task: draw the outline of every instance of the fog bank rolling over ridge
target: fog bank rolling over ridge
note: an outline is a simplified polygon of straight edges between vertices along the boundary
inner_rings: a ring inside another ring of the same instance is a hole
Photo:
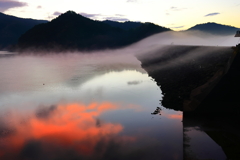
[[[178,31],[180,32],[173,31],[168,31],[166,32],[159,33],[148,37],[128,46],[116,49],[105,49],[97,51],[90,51],[86,52],[82,51],[74,51],[72,52],[83,53],[94,53],[99,54],[99,53],[120,54],[136,54],[147,53],[147,52],[155,50],[162,46],[166,46],[173,47],[176,45],[195,46],[205,46],[226,47],[231,47],[236,46],[239,42],[239,38],[234,37],[234,35],[224,35],[226,36],[210,34],[205,32],[197,31]]]
[[[36,46],[40,45],[40,48],[48,47],[51,48],[61,45],[62,50],[74,50],[77,48],[87,48],[94,50],[120,48],[136,42],[134,46],[137,44],[142,45],[138,47],[157,45],[195,45],[218,46],[234,46],[238,43],[237,38],[233,38],[234,34],[238,28],[230,26],[214,23],[199,24],[192,27],[185,31],[172,31],[169,29],[150,23],[131,22],[101,21],[96,21],[80,15],[72,11],[68,11],[52,21],[46,24],[42,24],[32,28],[25,35],[24,33],[27,29],[22,32],[18,31],[18,35],[14,35],[15,31],[13,26],[6,29],[8,23],[16,21],[16,24],[25,22],[25,19],[19,18],[12,16],[1,14],[0,18],[0,22],[4,20],[5,28],[1,29],[1,22],[0,25],[0,33],[0,37],[4,35],[11,35],[15,37],[15,43],[20,34],[24,34],[20,39],[20,43],[34,50],[38,50]],[[6,38],[2,37],[4,44],[0,44],[0,48],[9,45],[14,45],[14,42],[8,43]],[[35,21],[39,23],[44,23],[48,21]],[[71,30],[66,30],[67,27]],[[79,27],[73,27],[77,25]],[[59,27],[56,26],[63,26]],[[165,32],[170,31],[172,32]]]
[[[224,35],[226,36],[219,35],[215,35],[204,32],[198,31],[181,31],[177,32],[173,31],[170,31],[166,32],[160,33],[146,38],[130,46],[138,48],[137,47],[144,49],[150,49],[150,51],[152,47],[155,47],[163,45],[176,45],[205,46],[222,46],[229,47],[236,46],[239,42],[239,38],[234,37],[234,35]]]

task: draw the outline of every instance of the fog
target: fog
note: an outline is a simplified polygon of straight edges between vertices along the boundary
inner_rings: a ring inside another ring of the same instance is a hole
[[[239,38],[234,37],[234,35],[229,35],[225,36],[219,35],[215,35],[204,32],[198,31],[180,31],[182,32],[168,31],[170,32],[165,32],[157,34],[154,35],[144,39],[141,41],[131,46],[143,48],[141,47],[147,47],[159,45],[188,45],[207,46],[235,46],[238,42],[239,44]]]
[[[197,46],[216,46],[229,47],[236,46],[239,42],[240,44],[240,39],[235,37],[233,36],[235,35],[216,35],[200,31],[167,31],[169,32],[164,32],[156,34],[155,34],[130,45],[117,49],[107,49],[95,51],[83,51],[57,52],[57,54],[62,54],[66,55],[67,53],[82,54],[97,54],[95,55],[104,54],[119,54],[123,55],[128,54],[135,55],[150,52],[148,51],[155,50],[162,47],[160,46],[166,46],[166,45],[170,47],[178,45]],[[33,49],[32,51],[22,52],[20,53],[29,55],[30,54],[37,55],[56,54],[56,52],[43,52],[37,51]],[[5,54],[7,54],[7,52],[2,51],[1,50],[0,55]],[[106,58],[107,56],[103,57]]]
[[[233,52],[232,47],[237,45],[239,41],[239,38],[234,37],[234,35],[223,36],[219,35],[213,35],[208,33],[197,31],[187,31],[177,32],[171,31],[169,32],[159,33],[145,39],[126,48],[126,49],[131,50],[132,48],[132,52],[135,52],[136,57],[142,61],[142,63],[149,61],[154,61],[154,59],[158,59],[159,62],[155,64],[151,64],[151,70],[157,70],[178,67],[185,64],[190,62],[200,64],[207,60],[214,57],[227,56],[231,57]]]
[[[137,158],[147,159],[143,155],[160,156],[164,159],[172,158],[181,159],[182,155],[182,130],[181,121],[182,117],[181,113],[176,112],[164,109],[162,115],[167,118],[153,118],[150,113],[159,106],[159,102],[162,98],[162,93],[156,82],[143,69],[141,65],[147,61],[153,61],[149,68],[153,70],[169,69],[185,65],[191,61],[199,65],[208,58],[212,57],[221,56],[227,53],[232,53],[231,46],[235,46],[238,40],[232,36],[215,36],[208,34],[197,32],[165,32],[146,38],[141,41],[126,47],[112,50],[110,49],[88,52],[37,53],[31,52],[21,55],[16,54],[12,55],[8,52],[4,51],[0,52],[0,113],[6,115],[8,123],[17,122],[16,126],[20,126],[15,131],[12,141],[7,140],[8,147],[3,148],[7,155],[13,156],[18,158],[18,154],[12,154],[12,147],[15,143],[15,140],[21,138],[23,143],[17,148],[21,154],[26,157],[32,157],[32,150],[36,151],[34,155],[45,159],[51,154],[57,157],[63,158],[73,156],[81,160],[82,156],[74,153],[81,153],[74,148],[76,143],[64,146],[60,140],[68,138],[72,142],[78,139],[80,146],[88,141],[94,155],[101,155],[98,145],[105,149],[107,157],[103,156],[103,158],[116,155],[122,159],[127,159],[119,152],[119,148],[126,153],[135,153]],[[30,135],[31,131],[38,134],[52,129],[47,123],[49,119],[58,125],[52,127],[60,126],[57,120],[63,122],[59,115],[66,113],[74,113],[67,116],[71,118],[68,124],[77,121],[75,113],[83,113],[79,111],[66,110],[74,104],[78,102],[77,108],[86,108],[92,104],[100,104],[85,113],[88,115],[97,110],[106,103],[101,102],[109,102],[112,114],[105,118],[105,122],[90,116],[86,120],[87,127],[91,127],[98,131],[105,131],[93,136],[87,131],[85,136],[80,141],[78,136],[86,131],[86,124],[82,127],[76,123],[70,128],[70,132],[63,132],[63,136],[58,139],[44,132],[37,141],[34,136]],[[142,147],[135,151],[125,143],[129,136],[137,131],[141,140],[136,146]],[[33,126],[31,130],[26,129],[27,123],[22,123],[21,119],[14,113],[21,114],[30,122],[43,122],[45,130],[38,130],[38,126]],[[103,130],[110,124],[110,132]],[[138,130],[140,125],[145,125],[142,130]],[[122,110],[113,112],[118,106]],[[102,133],[108,133],[108,137],[102,136]],[[124,126],[125,131],[116,136],[121,131]],[[155,148],[160,148],[160,152],[155,152]],[[158,147],[155,142],[161,142]],[[171,124],[167,121],[169,117]],[[18,129],[25,132],[18,132]],[[131,110],[136,110],[136,114]],[[89,126],[89,121],[93,122]],[[3,126],[1,130],[6,130]],[[41,150],[41,146],[46,150]],[[143,154],[139,154],[140,149]],[[54,120],[50,119],[52,115]],[[150,142],[153,146],[149,146]],[[146,138],[143,136],[150,136]]]
[[[163,57],[169,56],[169,52],[177,52],[173,50],[177,50],[179,46],[184,46],[188,48],[187,46],[191,47],[196,46],[196,48],[191,49],[187,49],[187,53],[184,49],[181,57],[170,57],[170,61],[174,63],[182,62],[192,60],[197,60],[198,58],[207,57],[213,55],[219,54],[224,50],[228,50],[232,52],[231,48],[239,43],[239,38],[234,37],[234,35],[229,35],[225,36],[219,35],[215,35],[204,32],[198,31],[180,31],[182,32],[168,31],[170,32],[165,32],[153,35],[133,44],[123,48],[112,50],[105,50],[94,52],[90,52],[97,55],[101,54],[112,55],[132,55],[137,57],[141,56],[149,59],[148,55],[151,55],[152,60],[154,55],[158,57]],[[172,64],[167,64],[167,66],[172,66]],[[128,59],[129,58],[124,58],[124,61]]]
[[[153,69],[171,68],[180,66],[191,61],[201,64],[200,60],[202,61],[209,57],[222,55],[223,51],[229,53],[233,53],[231,47],[236,45],[239,39],[234,37],[234,35],[224,36],[213,35],[197,31],[177,32],[171,31],[169,32],[165,32],[153,35],[129,46],[117,49],[110,49],[88,52],[78,52],[80,51],[65,53],[67,52],[57,53],[39,53],[29,52],[26,54],[13,56],[14,58],[9,54],[11,52],[1,51],[0,54],[0,75],[4,75],[1,85],[2,90],[8,91],[14,88],[14,90],[22,90],[24,85],[25,89],[34,87],[30,85],[29,87],[24,84],[24,79],[30,79],[35,81],[42,85],[42,83],[46,82],[55,84],[64,79],[69,85],[76,88],[81,82],[79,81],[73,83],[71,79],[80,79],[74,75],[77,71],[76,68],[81,68],[81,80],[84,81],[96,74],[99,75],[112,71],[121,71],[127,69],[133,69],[143,73],[145,71],[140,67],[144,60],[152,60],[156,58],[162,62],[152,65]],[[20,83],[10,83],[18,79]]]

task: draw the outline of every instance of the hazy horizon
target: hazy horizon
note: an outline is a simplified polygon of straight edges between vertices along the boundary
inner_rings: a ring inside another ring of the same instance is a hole
[[[39,2],[35,2],[28,0],[0,0],[0,12],[18,17],[27,18],[50,20],[55,18],[59,15],[69,10],[72,10],[89,18],[96,20],[105,20],[105,19],[123,22],[126,21],[130,21],[151,22],[177,31],[180,30],[185,30],[196,24],[200,24],[210,22],[234,26],[240,29],[240,22],[236,20],[240,12],[240,4],[237,0],[223,1],[224,0],[218,1],[214,0],[208,1],[204,0],[200,2],[186,0],[182,1],[172,0],[164,3],[156,0],[147,1],[145,0],[119,0],[113,2],[109,0],[97,1],[98,0],[83,1],[85,0],[77,1],[61,1],[61,3],[55,0],[46,0]],[[132,12],[133,8],[135,12]]]

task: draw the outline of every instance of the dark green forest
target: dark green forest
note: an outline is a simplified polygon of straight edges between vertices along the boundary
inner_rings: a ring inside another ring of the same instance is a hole
[[[18,45],[19,49],[26,49],[49,50],[49,51],[56,50],[92,50],[112,48],[116,48],[128,45],[154,34],[171,30],[151,23],[143,23],[136,27],[129,27],[129,29],[124,29],[110,25],[105,22],[97,21],[92,20],[83,16],[72,11],[69,11],[65,13],[54,19],[50,22],[37,25],[28,31],[19,38]]]
[[[226,25],[219,24],[211,22],[212,23],[208,22],[210,23],[199,24],[192,27],[187,30],[190,31],[196,30],[201,31],[212,34],[219,35],[234,35],[238,29],[238,28]]]
[[[20,36],[28,30],[32,28],[34,26],[41,23],[46,23],[49,21],[41,20],[27,19],[6,15],[2,13],[0,13],[0,49],[5,48],[6,48],[17,43]]]

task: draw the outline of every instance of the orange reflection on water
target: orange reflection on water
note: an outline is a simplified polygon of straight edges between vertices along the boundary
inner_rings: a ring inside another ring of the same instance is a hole
[[[16,116],[14,121],[19,123],[14,124],[14,133],[6,137],[8,144],[7,146],[1,147],[4,149],[0,152],[0,156],[4,154],[8,154],[9,151],[14,152],[20,152],[20,151],[28,140],[36,140],[45,143],[45,142],[53,144],[62,147],[69,147],[73,149],[78,153],[86,155],[89,155],[93,153],[96,146],[101,140],[110,141],[110,138],[119,133],[123,130],[123,126],[120,124],[116,124],[103,122],[96,118],[102,113],[110,110],[114,110],[118,108],[117,106],[111,103],[104,103],[100,104],[96,103],[93,103],[87,106],[79,104],[58,105],[53,109],[43,113],[46,115],[37,116],[35,114],[31,115],[25,115],[29,117],[25,124],[20,124],[21,120],[16,120]],[[118,141],[133,141],[136,139],[132,137],[118,136]]]
[[[167,118],[172,119],[180,119],[181,121],[182,117],[182,114],[171,114],[167,115]]]

